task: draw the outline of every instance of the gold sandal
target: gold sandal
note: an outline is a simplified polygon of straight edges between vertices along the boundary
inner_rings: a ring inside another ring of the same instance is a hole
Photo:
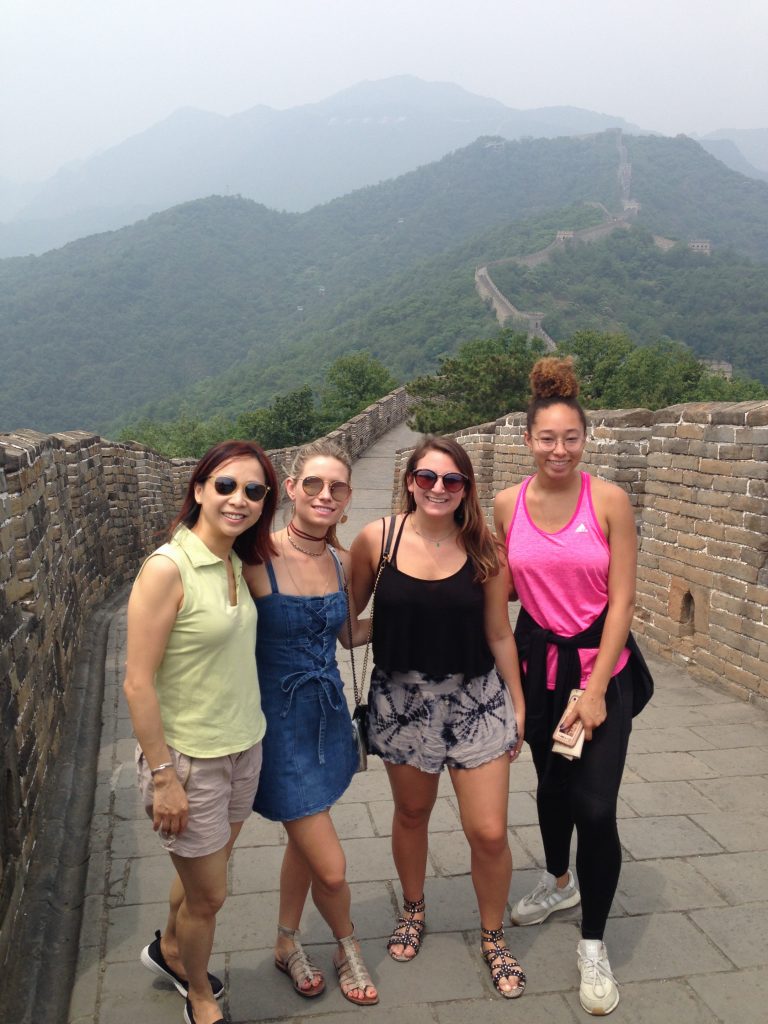
[[[398,917],[395,927],[387,944],[390,957],[397,962],[408,962],[415,959],[420,949],[422,938],[426,927],[425,920],[414,920],[414,914],[425,912],[425,905],[424,896],[415,901],[403,899],[403,914]],[[414,951],[413,956],[407,956],[403,954],[397,955],[390,951],[394,945],[411,946]]]
[[[343,959],[338,963],[335,956],[333,961],[338,977],[342,996],[355,1005],[365,1006],[377,1004],[379,1000],[378,992],[372,996],[366,994],[368,989],[377,990],[364,963],[353,931],[352,935],[336,939],[343,952]],[[356,996],[351,994],[356,991],[363,994]]]
[[[276,968],[290,977],[295,991],[304,998],[313,998],[320,995],[325,990],[325,980],[321,971],[312,961],[297,938],[298,929],[290,929],[278,924],[278,934],[293,940],[295,948],[284,960],[276,954],[274,961]],[[311,984],[318,976],[321,982],[316,986]],[[309,981],[310,988],[301,987]]]

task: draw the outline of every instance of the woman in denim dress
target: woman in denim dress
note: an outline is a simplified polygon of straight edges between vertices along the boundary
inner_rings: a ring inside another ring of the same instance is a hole
[[[378,1003],[378,994],[361,959],[350,915],[350,891],[345,876],[345,856],[328,811],[349,785],[358,763],[350,717],[335,656],[337,637],[349,647],[348,621],[353,623],[353,641],[362,642],[367,634],[354,613],[349,615],[345,580],[349,571],[348,552],[336,549],[335,528],[351,496],[349,460],[342,448],[322,440],[301,448],[284,485],[294,508],[288,526],[272,536],[278,556],[248,572],[246,577],[258,610],[257,661],[267,728],[263,749],[263,766],[253,810],[285,825],[288,841],[281,871],[280,904],[275,966],[289,976],[297,993],[305,997],[319,996],[326,985],[321,971],[311,962],[297,937],[302,911],[310,886],[315,904],[339,943],[334,962],[344,997],[357,1005]]]

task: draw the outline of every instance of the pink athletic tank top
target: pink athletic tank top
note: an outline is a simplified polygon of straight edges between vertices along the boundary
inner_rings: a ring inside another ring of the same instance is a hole
[[[509,566],[520,602],[537,623],[561,636],[575,636],[598,618],[608,600],[609,545],[595,514],[591,498],[590,474],[582,471],[580,495],[572,519],[556,533],[547,533],[534,524],[527,510],[525,496],[532,477],[527,478],[521,486],[506,541]],[[580,649],[578,653],[581,661],[581,689],[586,686],[597,656],[597,649]],[[550,644],[547,654],[547,687],[554,689],[557,664],[557,648]],[[628,661],[629,652],[626,647],[621,653],[612,674],[618,673]]]

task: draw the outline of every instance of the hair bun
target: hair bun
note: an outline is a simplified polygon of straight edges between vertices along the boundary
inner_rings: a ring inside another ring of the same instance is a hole
[[[554,398],[569,399],[576,399],[579,393],[579,384],[575,371],[572,357],[564,358],[552,356],[540,358],[534,365],[530,374],[530,382],[533,400]]]

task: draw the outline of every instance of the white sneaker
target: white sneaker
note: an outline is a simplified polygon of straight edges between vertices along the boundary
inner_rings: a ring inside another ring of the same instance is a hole
[[[615,1009],[619,1002],[619,991],[608,960],[606,947],[601,940],[581,940],[577,946],[578,964],[581,977],[579,996],[582,1008],[591,1015],[607,1015]]]
[[[580,901],[580,894],[576,886],[572,873],[568,871],[568,881],[564,888],[557,888],[555,876],[545,871],[535,889],[516,903],[512,908],[510,917],[513,923],[521,926],[538,924],[544,921],[551,913],[576,906]]]

